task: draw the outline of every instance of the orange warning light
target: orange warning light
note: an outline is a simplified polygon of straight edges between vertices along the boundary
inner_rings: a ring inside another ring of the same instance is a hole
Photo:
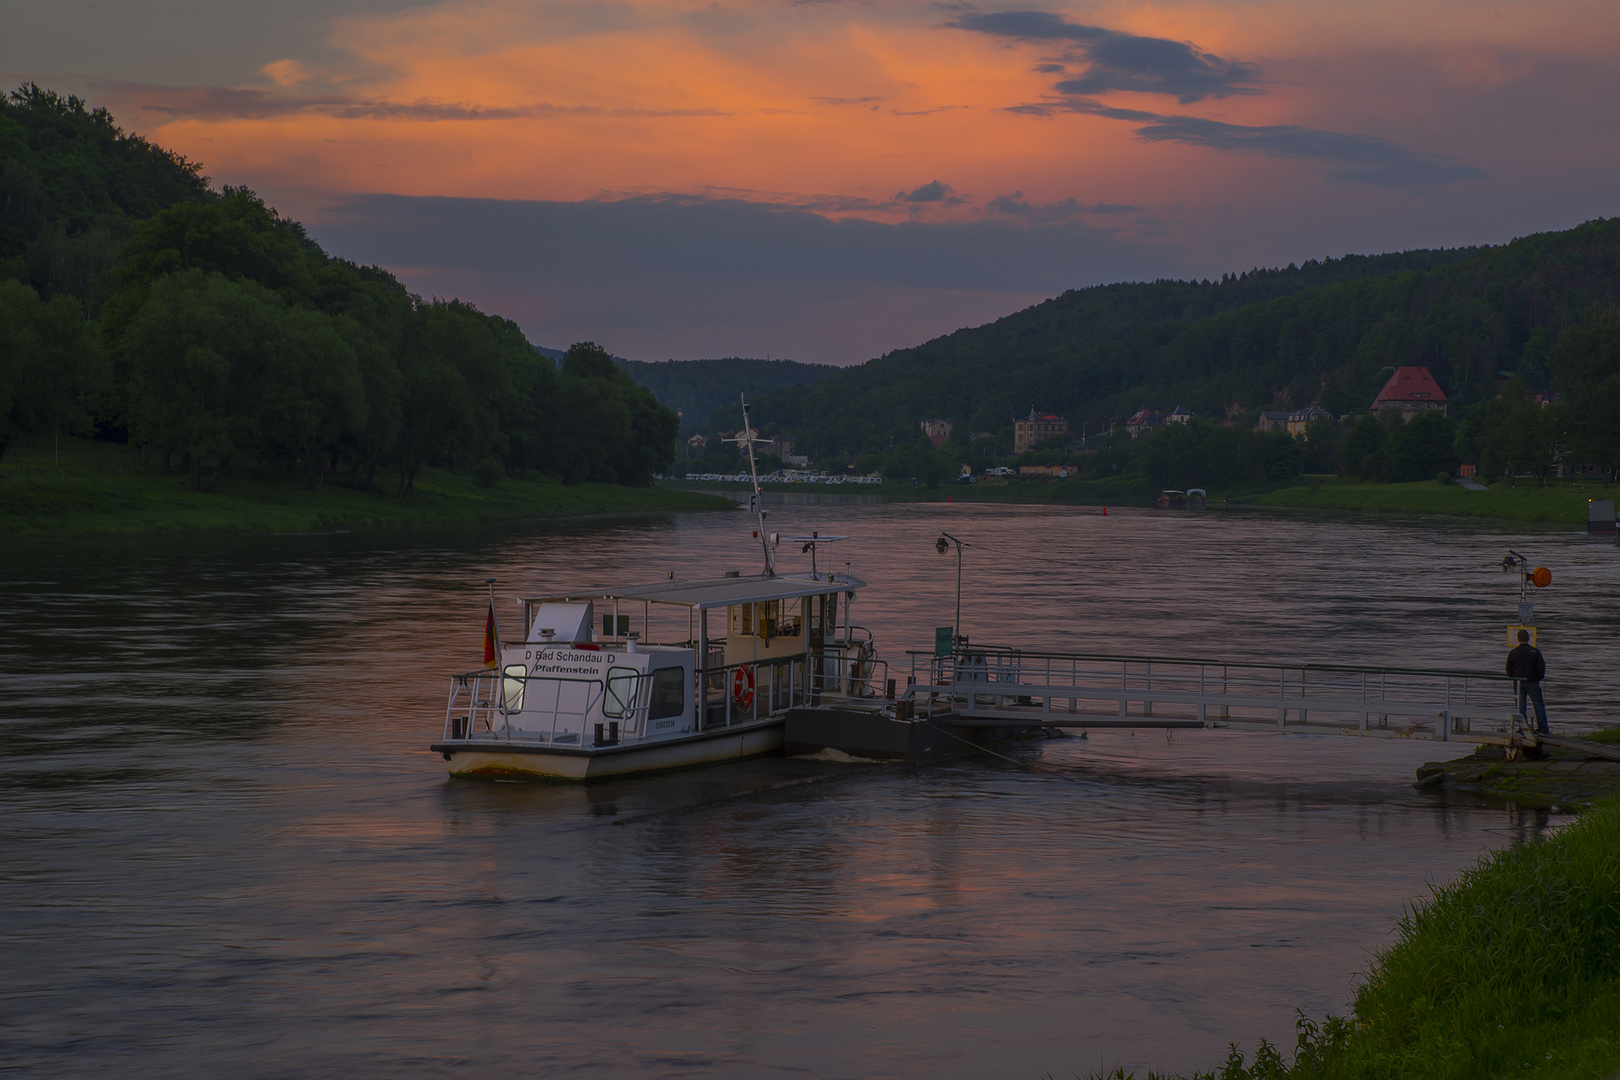
[[[1544,588],[1550,585],[1552,578],[1550,570],[1545,567],[1538,567],[1528,575],[1530,582],[1538,588]]]

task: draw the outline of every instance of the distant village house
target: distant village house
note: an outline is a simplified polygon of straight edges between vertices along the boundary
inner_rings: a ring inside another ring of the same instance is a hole
[[[1326,410],[1316,406],[1313,406],[1287,414],[1285,423],[1288,433],[1297,438],[1304,438],[1310,423],[1318,419],[1331,419],[1331,414]]]
[[[922,430],[928,437],[935,448],[941,447],[949,438],[953,429],[952,423],[946,419],[923,420],[920,425]]]
[[[1255,431],[1267,432],[1281,428],[1286,428],[1290,413],[1283,411],[1264,411],[1260,415],[1255,425]]]
[[[1069,421],[1050,414],[1039,414],[1032,408],[1028,419],[1015,421],[1014,444],[1014,454],[1022,454],[1051,439],[1058,438],[1067,438],[1069,434]]]
[[[1135,439],[1145,432],[1149,432],[1163,423],[1164,419],[1161,415],[1146,407],[1142,407],[1127,420],[1125,426],[1131,438]]]
[[[1427,368],[1420,366],[1402,366],[1395,371],[1373,402],[1371,411],[1375,414],[1387,408],[1399,410],[1403,420],[1408,421],[1421,412],[1437,410],[1444,414],[1447,408],[1447,398]]]

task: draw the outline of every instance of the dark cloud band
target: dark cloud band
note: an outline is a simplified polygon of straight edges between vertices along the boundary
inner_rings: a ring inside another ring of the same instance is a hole
[[[1217,57],[1185,42],[1137,35],[1067,21],[1053,13],[1036,11],[967,14],[947,24],[956,28],[1029,42],[1064,42],[1077,49],[1087,67],[1079,76],[1057,82],[1056,89],[1063,94],[1098,94],[1113,91],[1139,92],[1174,96],[1183,105],[1208,98],[1261,92],[1250,85],[1259,74],[1257,67]],[[1042,64],[1041,71],[1054,74],[1065,70],[1062,65]]]
[[[318,113],[344,119],[423,121],[486,121],[541,118],[555,116],[640,117],[665,116],[718,116],[730,114],[721,110],[687,109],[667,110],[609,109],[587,106],[563,106],[541,103],[512,107],[484,107],[476,104],[424,101],[400,103],[342,95],[299,95],[261,89],[199,86],[173,87],[123,83],[96,85],[120,103],[120,107],[175,117],[212,120],[257,120]]]

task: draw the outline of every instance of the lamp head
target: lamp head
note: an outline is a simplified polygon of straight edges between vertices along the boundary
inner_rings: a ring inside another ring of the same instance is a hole
[[[949,546],[946,537],[942,536],[937,539],[935,547],[938,554],[943,555],[948,552]]]

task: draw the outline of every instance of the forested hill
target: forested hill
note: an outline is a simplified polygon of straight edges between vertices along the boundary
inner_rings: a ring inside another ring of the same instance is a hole
[[[315,488],[331,473],[366,489],[385,471],[399,496],[410,495],[417,475],[428,466],[467,471],[487,486],[530,469],[563,479],[645,485],[673,459],[677,419],[591,343],[578,343],[557,362],[534,349],[514,323],[458,301],[422,300],[384,270],[329,257],[296,221],[286,220],[245,187],[211,190],[198,165],[120,130],[109,113],[29,84],[0,101],[0,455],[17,435],[86,433],[133,444],[136,460],[181,463],[194,490],[209,490],[238,472],[293,472]]]
[[[648,362],[622,360],[616,361],[638,384],[650,390],[661,404],[682,414],[683,429],[696,429],[716,410],[730,410],[730,427],[737,427],[739,393],[747,393],[750,402],[780,389],[809,385],[838,371],[837,367],[786,360],[725,358],[682,361]]]
[[[1161,281],[1075,290],[981,327],[966,329],[841,371],[808,387],[781,390],[758,403],[759,422],[797,436],[799,448],[821,457],[878,450],[896,439],[916,439],[918,420],[942,416],[974,430],[1001,430],[1034,407],[1100,431],[1143,406],[1166,412],[1180,403],[1199,415],[1221,417],[1234,405],[1243,410],[1319,405],[1337,415],[1368,407],[1393,367],[1427,365],[1459,407],[1496,395],[1500,371],[1519,373],[1533,390],[1548,385],[1548,360],[1561,332],[1581,325],[1589,307],[1620,296],[1620,220],[1596,220],[1567,231],[1530,236],[1502,246],[1332,259],[1281,269],[1226,275],[1218,282]],[[717,413],[710,426],[725,426]]]

